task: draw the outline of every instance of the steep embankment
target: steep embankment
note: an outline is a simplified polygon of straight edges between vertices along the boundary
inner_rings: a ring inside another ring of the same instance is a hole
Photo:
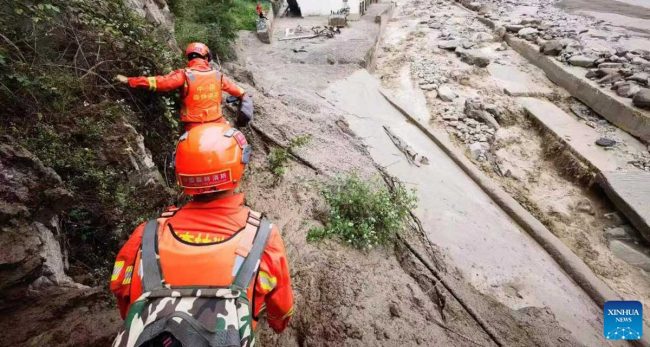
[[[119,324],[119,317],[107,292],[106,283],[118,243],[133,226],[172,200],[173,192],[166,188],[155,163],[161,164],[177,133],[173,110],[173,96],[166,102],[145,92],[131,92],[114,84],[111,77],[117,73],[134,74],[167,72],[175,63],[175,46],[169,12],[164,1],[138,0],[74,1],[60,0],[27,2],[1,0],[0,5],[0,101],[4,108],[0,128],[0,326],[2,340],[11,345],[107,345]]]

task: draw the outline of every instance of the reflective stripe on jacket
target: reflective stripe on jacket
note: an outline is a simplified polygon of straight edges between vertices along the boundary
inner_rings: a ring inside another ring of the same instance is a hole
[[[239,98],[243,96],[245,91],[220,73],[212,68],[206,60],[197,58],[188,62],[187,68],[176,70],[167,75],[146,77],[129,77],[129,86],[133,88],[146,88],[153,91],[166,92],[182,88],[182,92],[184,104],[181,108],[181,122],[205,122],[214,121],[221,118],[221,95],[222,91]],[[193,75],[197,76],[198,82],[188,79],[188,71]],[[214,90],[210,90],[210,84],[214,84]]]

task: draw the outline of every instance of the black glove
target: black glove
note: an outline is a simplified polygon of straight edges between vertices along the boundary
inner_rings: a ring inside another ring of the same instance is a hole
[[[237,115],[236,124],[235,122],[236,127],[245,127],[249,122],[253,120],[253,102],[252,97],[247,94],[241,96],[239,108]]]

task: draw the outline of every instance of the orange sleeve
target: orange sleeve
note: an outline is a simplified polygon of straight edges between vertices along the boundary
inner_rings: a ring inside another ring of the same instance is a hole
[[[130,88],[148,88],[148,90],[165,92],[174,90],[183,87],[185,83],[185,73],[183,69],[178,69],[166,75],[147,77],[149,76],[129,77],[128,81]]]
[[[122,247],[117,255],[110,281],[110,289],[116,297],[121,316],[125,317],[131,302],[131,286],[133,277],[137,277],[136,259],[140,248],[144,226],[145,224],[143,223],[136,228],[127,241]]]
[[[240,97],[245,94],[245,91],[227,78],[227,77],[223,76],[222,79],[222,90],[235,97]]]
[[[276,333],[280,333],[286,328],[293,313],[293,295],[289,270],[288,263],[283,242],[279,232],[278,228],[274,226],[264,252],[256,280],[255,287],[255,306],[256,316],[264,310],[266,311],[267,319],[269,325]]]

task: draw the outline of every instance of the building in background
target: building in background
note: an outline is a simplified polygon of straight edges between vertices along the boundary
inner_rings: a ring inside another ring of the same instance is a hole
[[[369,4],[377,1],[365,0],[296,0],[301,12],[302,16],[329,15],[333,12],[337,12],[345,8],[349,8],[349,12],[348,19],[352,20],[356,20],[360,18],[360,16],[364,14]]]

